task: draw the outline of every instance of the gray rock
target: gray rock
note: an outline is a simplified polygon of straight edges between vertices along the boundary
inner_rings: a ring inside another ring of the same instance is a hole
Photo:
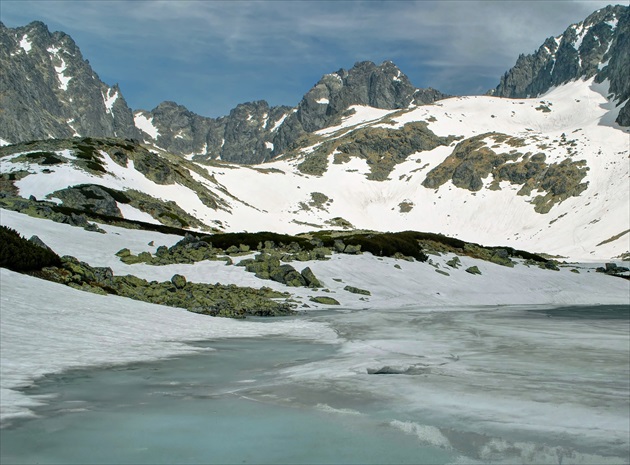
[[[334,250],[340,253],[344,252],[346,246],[345,245],[343,242],[343,241],[337,239],[337,240],[334,241]]]
[[[75,209],[88,211],[93,213],[117,217],[122,217],[116,201],[108,191],[97,185],[82,185],[78,186],[74,186],[59,190],[51,194],[51,196],[58,198],[62,201],[63,206]]]
[[[32,243],[47,250],[52,251],[52,249],[43,242],[37,235],[34,235],[28,240]]]
[[[446,266],[447,265],[452,268],[458,269],[461,264],[461,262],[458,256],[455,256],[450,260],[446,262]]]
[[[447,96],[433,89],[416,89],[405,75],[391,61],[387,61],[378,66],[370,61],[357,62],[350,70],[341,69],[334,73],[324,75],[316,85],[305,95],[294,113],[289,114],[273,139],[275,155],[282,153],[292,145],[303,134],[312,132],[334,124],[351,105],[367,105],[378,108],[389,109],[407,108],[411,103],[420,104],[432,103]]]

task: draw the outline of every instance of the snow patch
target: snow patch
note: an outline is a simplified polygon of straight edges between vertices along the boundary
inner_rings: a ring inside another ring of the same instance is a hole
[[[75,122],[74,118],[70,118],[72,119],[68,119],[66,122],[74,132],[72,136],[73,137],[80,137],[80,135],[76,129],[73,124]]]
[[[326,104],[326,105],[330,103],[328,98],[320,98],[314,101],[319,104]]]
[[[272,142],[266,141],[265,144],[265,146],[269,149],[273,151],[274,149],[274,144]]]
[[[291,114],[291,112],[283,115],[279,120],[275,122],[273,127],[271,128],[270,132],[273,132],[277,130],[284,121],[289,114]]]
[[[118,202],[117,205],[123,217],[127,219],[132,220],[140,221],[153,224],[161,224],[149,214],[138,209],[128,204],[125,204]]]
[[[160,134],[157,128],[153,124],[153,117],[148,118],[141,112],[137,112],[134,116],[134,122],[136,127],[147,134],[155,140],[157,139]]]
[[[103,99],[107,113],[111,114],[113,117],[113,106],[119,96],[118,91],[115,90],[111,88],[109,88],[106,93],[107,94],[103,94]]]
[[[65,76],[64,72],[66,71],[67,65],[65,61],[59,54],[60,49],[54,46],[50,46],[47,50],[51,55],[53,60],[58,60],[61,64],[58,66],[53,65],[56,72],[59,83],[59,89],[66,91],[69,83],[72,77]]]
[[[585,36],[588,32],[590,28],[586,28],[581,24],[579,24],[579,25],[575,27],[576,34],[577,36],[576,40],[573,45],[576,50],[579,50]]]
[[[0,138],[0,147],[5,146],[13,144],[12,143],[2,138]]]
[[[613,31],[617,28],[618,22],[618,18],[613,18],[615,19],[605,22],[611,29]]]
[[[0,329],[3,362],[0,366],[0,421],[5,422],[15,418],[35,416],[30,408],[45,404],[46,400],[26,395],[18,389],[46,375],[74,368],[148,361],[207,350],[186,343],[191,340],[278,335],[311,339],[334,339],[334,333],[323,324],[294,319],[269,323],[213,318],[195,314],[182,309],[150,304],[116,296],[100,296],[13,272],[3,268],[0,271],[1,300],[0,313],[3,323]]]
[[[25,34],[20,41],[19,45],[27,54],[32,48],[32,44],[29,39],[27,35]]]

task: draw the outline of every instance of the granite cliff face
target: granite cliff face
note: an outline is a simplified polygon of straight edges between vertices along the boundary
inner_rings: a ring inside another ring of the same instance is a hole
[[[214,159],[248,164],[265,162],[272,158],[273,146],[272,142],[278,122],[292,109],[283,106],[271,107],[264,100],[240,104],[226,116],[215,119],[201,116],[191,112],[186,108],[173,102],[163,102],[150,112],[141,110],[135,112],[136,125],[143,130],[143,140],[170,152],[199,160]]]
[[[611,98],[623,105],[616,122],[623,126],[630,126],[630,107],[627,101],[630,96],[630,22],[630,8],[618,5],[604,8],[593,13],[582,22],[569,26],[561,36],[548,38],[534,54],[519,56],[515,66],[502,76],[500,84],[491,94],[502,97],[521,98],[538,96],[552,88],[576,79],[595,77],[596,82],[609,81]]]
[[[7,28],[0,22],[0,106],[3,110],[0,114],[0,138],[13,143],[26,140],[71,137],[78,135],[129,137],[139,137],[139,132],[134,125],[132,113],[117,86],[110,87],[103,83],[83,57],[75,42],[67,35],[61,32],[51,33],[42,22],[34,22],[26,26],[14,29]]]

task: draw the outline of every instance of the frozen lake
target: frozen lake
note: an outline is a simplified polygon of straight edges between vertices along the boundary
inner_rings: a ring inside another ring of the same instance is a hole
[[[0,431],[2,463],[421,463],[431,464],[464,463],[596,464],[628,462],[630,424],[630,350],[629,311],[627,306],[556,307],[500,307],[380,310],[374,309],[312,313],[298,318],[330,326],[340,337],[335,344],[278,336],[210,340],[194,344],[215,349],[167,360],[69,372],[40,380],[28,393],[52,396],[48,404],[35,410],[41,417],[26,419]],[[265,324],[278,324],[278,320],[264,320]]]

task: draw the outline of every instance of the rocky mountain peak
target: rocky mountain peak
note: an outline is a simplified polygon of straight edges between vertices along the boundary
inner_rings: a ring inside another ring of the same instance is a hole
[[[448,96],[433,89],[416,89],[405,74],[391,61],[385,61],[379,66],[370,61],[356,62],[349,70],[341,69],[333,73],[324,75],[316,85],[306,94],[298,105],[295,112],[288,116],[274,139],[275,154],[281,153],[303,134],[319,130],[332,124],[352,105],[363,105],[386,109],[394,109],[405,108],[412,104],[423,104],[430,103]]]
[[[23,27],[13,29],[0,27],[0,66],[3,71],[0,75],[0,104],[4,111],[0,113],[0,136],[8,142],[59,137],[71,137],[80,135],[130,137],[138,137],[139,133],[133,124],[131,112],[117,86],[110,87],[103,83],[82,56],[79,48],[69,35],[61,32],[51,33],[43,22],[35,21]]]
[[[610,83],[610,91],[618,103],[624,103],[630,96],[630,81],[628,77],[630,69],[630,7],[610,5],[591,14],[583,21],[569,26],[562,35],[548,38],[538,50],[532,54],[519,56],[515,66],[502,76],[500,84],[491,94],[503,97],[520,98],[537,96],[552,88],[580,78],[588,79],[595,76],[597,83],[608,79]],[[625,126],[630,125],[630,109],[627,104],[621,111],[617,122]]]

